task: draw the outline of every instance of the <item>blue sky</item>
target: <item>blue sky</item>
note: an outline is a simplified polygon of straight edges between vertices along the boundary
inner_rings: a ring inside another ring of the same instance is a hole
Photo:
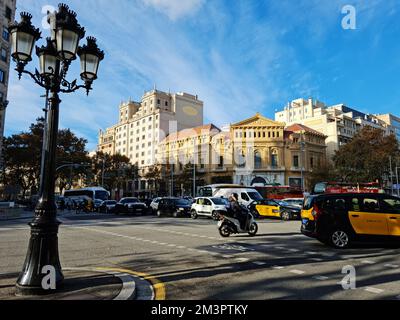
[[[273,119],[275,109],[280,109],[292,99],[313,97],[329,104],[342,103],[368,113],[394,113],[400,115],[400,5],[397,0],[263,0],[73,0],[64,2],[78,13],[78,19],[89,35],[97,36],[99,45],[105,51],[106,57],[100,67],[99,76],[89,97],[83,93],[62,95],[60,126],[71,128],[75,133],[88,139],[88,150],[96,148],[98,130],[116,124],[119,102],[130,99],[139,100],[144,91],[152,89],[155,83],[159,90],[197,94],[204,102],[206,123],[211,122],[220,125],[241,120],[258,112]],[[15,72],[11,71],[6,122],[6,135],[26,130],[36,117],[42,115],[43,91],[25,77],[19,82]],[[44,16],[41,9],[48,5],[56,6],[59,1],[45,0],[17,0],[18,20],[20,11],[29,11],[34,17],[34,24],[39,27]],[[342,7],[349,4],[356,8],[356,30],[342,29]],[[79,63],[75,62],[69,73],[69,79],[79,77]],[[30,63],[30,69],[37,67],[37,59]],[[42,35],[47,36],[49,30],[42,30]]]

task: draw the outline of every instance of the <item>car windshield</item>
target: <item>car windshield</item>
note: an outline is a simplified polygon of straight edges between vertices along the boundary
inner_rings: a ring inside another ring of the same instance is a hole
[[[279,205],[284,206],[289,206],[290,204],[288,202],[284,201],[278,201]]]
[[[228,200],[223,198],[211,198],[212,202],[216,205],[226,205],[228,204]]]
[[[125,202],[128,203],[135,203],[139,202],[138,199],[134,198],[128,198],[130,199],[125,199]]]
[[[175,199],[174,201],[176,205],[188,205],[191,203],[187,200],[185,199]]]
[[[263,199],[258,192],[248,192],[249,197],[253,200],[258,201],[259,201]]]
[[[98,191],[99,190],[95,191],[95,198],[98,199],[103,200],[107,200],[109,196],[109,193],[106,191],[100,191],[102,190]]]

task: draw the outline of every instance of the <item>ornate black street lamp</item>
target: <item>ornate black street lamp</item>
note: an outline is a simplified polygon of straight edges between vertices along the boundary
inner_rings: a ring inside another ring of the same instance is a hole
[[[71,93],[82,88],[89,94],[93,82],[97,77],[97,73],[100,61],[104,59],[104,53],[97,46],[95,37],[87,37],[87,45],[78,48],[79,42],[85,35],[85,29],[78,24],[75,13],[66,4],[59,4],[57,13],[49,14],[48,18],[51,28],[51,37],[46,39],[46,46],[36,47],[36,53],[39,59],[39,72],[36,68],[34,74],[24,69],[32,59],[32,53],[35,42],[41,38],[41,33],[31,23],[32,16],[25,12],[21,12],[21,21],[10,24],[9,28],[12,44],[11,56],[17,65],[16,69],[20,79],[23,74],[27,74],[40,86],[45,89],[49,97],[48,117],[46,129],[41,175],[41,184],[39,201],[35,209],[35,216],[30,224],[31,230],[31,235],[27,254],[23,269],[17,281],[17,294],[39,294],[50,293],[42,288],[42,268],[47,265],[54,266],[56,273],[56,287],[60,286],[64,278],[62,272],[58,250],[58,230],[60,223],[56,217],[56,208],[54,192],[55,186],[55,176],[56,152],[59,116],[59,93]],[[70,82],[65,79],[71,62],[76,59],[77,53],[81,60],[81,78],[85,83],[79,86],[76,80]]]

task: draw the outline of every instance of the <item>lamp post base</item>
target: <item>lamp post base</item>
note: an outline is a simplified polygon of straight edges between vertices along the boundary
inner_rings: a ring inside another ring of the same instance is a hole
[[[59,259],[58,244],[58,238],[57,234],[60,223],[55,217],[49,220],[42,216],[36,216],[33,221],[29,224],[31,228],[31,236],[27,253],[23,269],[17,281],[16,287],[17,291],[17,295],[37,295],[50,294],[62,284],[64,277]]]

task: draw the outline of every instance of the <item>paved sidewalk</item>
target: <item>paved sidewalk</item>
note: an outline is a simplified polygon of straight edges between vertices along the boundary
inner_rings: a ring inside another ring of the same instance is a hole
[[[136,298],[136,290],[135,279],[129,275],[115,272],[99,271],[94,269],[74,268],[64,268],[63,272],[65,279],[62,288],[59,288],[55,293],[39,296],[16,296],[15,284],[19,273],[0,274],[0,300],[131,300]]]

